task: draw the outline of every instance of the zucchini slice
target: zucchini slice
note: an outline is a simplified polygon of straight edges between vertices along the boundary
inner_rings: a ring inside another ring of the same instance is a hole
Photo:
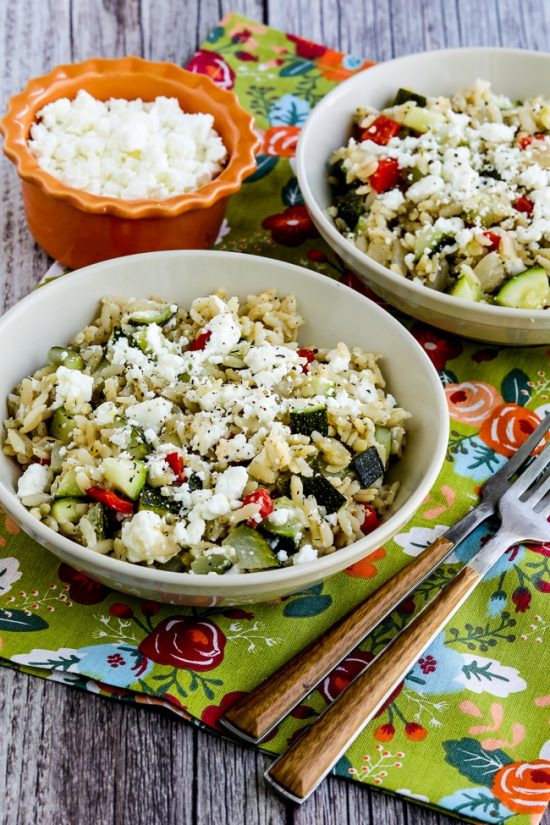
[[[365,197],[358,195],[354,190],[350,190],[344,194],[337,196],[335,200],[335,204],[338,211],[337,216],[343,220],[351,231],[355,229],[359,220],[365,209]]]
[[[282,496],[274,501],[274,511],[264,519],[262,525],[263,529],[271,534],[287,537],[296,540],[298,536],[304,529],[307,523],[304,518],[304,514],[294,504],[288,497]],[[278,523],[272,520],[272,516],[280,510],[288,510],[289,514],[287,520],[283,523]]]
[[[319,474],[309,478],[302,478],[304,493],[306,496],[311,495],[316,499],[318,505],[324,507],[327,513],[333,513],[338,511],[347,501],[346,497],[336,489],[328,479]]]
[[[256,570],[270,568],[279,566],[279,562],[265,538],[256,530],[242,524],[231,530],[221,544],[232,546],[237,554],[238,563],[245,569],[250,570]]]
[[[82,516],[86,514],[89,505],[76,498],[68,497],[61,499],[57,499],[53,504],[51,510],[51,515],[60,525],[68,522],[72,524],[76,524]]]
[[[384,466],[380,458],[377,448],[372,446],[362,453],[355,456],[350,463],[351,468],[356,472],[363,487],[367,488],[384,475]]]
[[[444,123],[445,119],[443,114],[423,108],[417,105],[416,102],[410,101],[405,110],[402,119],[403,125],[417,132],[423,133]]]
[[[381,446],[384,452],[385,461],[383,462],[387,465],[390,457],[392,440],[391,431],[389,428],[381,426],[376,426],[374,435],[377,444]]]
[[[51,436],[59,440],[64,444],[68,444],[71,440],[72,432],[76,426],[76,422],[72,416],[68,414],[66,410],[62,407],[59,407],[55,412],[50,422],[49,429]]]
[[[315,431],[325,436],[328,435],[328,424],[327,411],[324,406],[321,406],[303,410],[290,411],[290,428],[292,433],[298,434],[309,435]]]
[[[173,513],[178,514],[180,509],[179,505],[170,498],[162,495],[159,490],[146,484],[142,489],[139,496],[138,510],[151,510],[162,516],[168,513]]]
[[[550,289],[548,275],[544,267],[532,267],[515,276],[504,284],[495,297],[496,303],[504,307],[527,309],[542,309],[550,303]]]
[[[72,349],[59,346],[54,346],[49,349],[48,354],[48,360],[50,364],[57,366],[62,365],[69,369],[83,370],[85,366],[85,363],[82,357],[79,353]]]
[[[111,457],[103,459],[102,466],[105,478],[117,490],[133,500],[137,499],[145,484],[147,473],[147,468],[144,462],[122,458],[114,458]]]
[[[415,103],[419,107],[425,107],[427,103],[427,99],[426,97],[406,88],[399,88],[392,105],[395,106],[411,101]]]
[[[144,309],[135,311],[128,316],[128,322],[135,325],[145,325],[155,323],[162,325],[175,315],[175,310],[172,310],[173,304],[161,304],[154,302],[149,302],[149,305]]]
[[[450,292],[451,296],[462,298],[462,299],[476,302],[480,300],[481,294],[480,286],[475,284],[473,281],[465,276],[461,276],[453,287]]]
[[[206,575],[210,573],[223,574],[231,565],[231,563],[223,553],[211,553],[207,556],[202,556],[192,561],[190,566],[193,573],[201,575]]]
[[[57,487],[54,498],[58,499],[70,497],[76,498],[85,497],[85,492],[82,492],[76,481],[76,473],[73,468],[69,468],[57,482]]]

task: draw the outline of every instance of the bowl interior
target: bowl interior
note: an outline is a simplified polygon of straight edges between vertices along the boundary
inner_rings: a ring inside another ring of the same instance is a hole
[[[299,341],[305,345],[333,346],[340,341],[382,354],[381,366],[390,391],[402,406],[412,413],[407,450],[393,471],[402,484],[395,506],[400,526],[420,504],[440,469],[446,444],[448,421],[444,395],[436,372],[422,349],[402,326],[374,303],[332,280],[292,265],[268,259],[234,253],[169,251],[111,260],[63,277],[27,297],[0,320],[0,349],[12,353],[0,374],[0,414],[5,418],[7,395],[18,381],[44,364],[49,346],[67,343],[73,335],[93,319],[100,297],[106,294],[129,296],[159,295],[188,305],[193,299],[222,287],[230,294],[242,297],[275,286],[280,294],[295,294],[306,323],[299,333]],[[15,461],[0,452],[0,498],[22,522],[32,520],[13,494],[19,471]],[[365,554],[356,550],[358,543],[318,561],[319,568],[337,563],[340,569]],[[391,517],[380,529],[379,543],[392,534]],[[76,557],[90,552],[59,536],[56,540],[73,546]],[[141,568],[144,576],[179,576]],[[270,575],[257,573],[241,577],[220,577],[250,580]],[[298,567],[273,572],[291,576]],[[99,556],[98,566],[114,561]]]

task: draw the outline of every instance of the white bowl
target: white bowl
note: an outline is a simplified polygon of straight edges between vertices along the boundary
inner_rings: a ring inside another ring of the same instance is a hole
[[[342,236],[326,212],[332,199],[327,179],[329,158],[335,149],[347,143],[351,130],[351,120],[355,109],[362,104],[381,109],[392,100],[398,88],[403,86],[427,95],[450,95],[461,87],[473,84],[479,78],[490,80],[496,92],[507,95],[513,100],[541,94],[550,96],[550,55],[519,50],[491,48],[470,48],[435,51],[412,55],[386,62],[353,76],[335,88],[314,108],[302,131],[297,150],[297,175],[302,193],[311,216],[322,236],[374,291],[387,302],[413,317],[459,335],[493,343],[516,345],[550,344],[550,310],[519,310],[465,301],[414,283],[374,261]]]
[[[280,294],[294,293],[307,322],[300,335],[302,341],[328,347],[341,341],[383,354],[382,368],[391,391],[403,407],[413,413],[404,457],[395,467],[395,477],[403,481],[394,514],[370,535],[321,559],[290,568],[232,576],[201,576],[153,569],[99,555],[58,534],[33,518],[14,494],[19,471],[16,461],[0,453],[0,501],[28,534],[62,560],[115,589],[162,602],[197,605],[236,604],[276,598],[314,584],[352,564],[393,536],[417,509],[435,481],[444,459],[448,432],[448,418],[445,397],[436,372],[420,346],[397,321],[371,301],[328,278],[289,264],[249,255],[203,251],[168,251],[124,257],[96,264],[64,277],[30,294],[0,319],[0,351],[8,354],[0,374],[1,415],[6,416],[6,396],[21,378],[30,374],[45,363],[49,346],[66,343],[92,320],[100,298],[106,294],[147,297],[154,294],[188,305],[193,299],[222,287],[240,298],[275,286]]]

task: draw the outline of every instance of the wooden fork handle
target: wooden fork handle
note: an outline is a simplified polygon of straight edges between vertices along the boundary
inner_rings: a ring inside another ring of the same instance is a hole
[[[470,567],[464,567],[457,576],[390,645],[367,669],[354,680],[344,692],[296,741],[286,752],[275,761],[266,773],[265,778],[280,794],[301,803],[318,785],[374,715],[444,625],[479,582],[481,576]]]
[[[364,637],[408,595],[411,591],[453,549],[453,543],[444,537],[440,537],[405,567],[364,601],[327,630],[324,634],[303,650],[232,707],[221,720],[222,724],[234,734],[250,742],[259,742],[283,718],[350,652],[359,644]]]

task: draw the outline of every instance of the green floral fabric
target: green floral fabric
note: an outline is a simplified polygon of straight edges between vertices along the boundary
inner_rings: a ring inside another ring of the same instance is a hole
[[[468,342],[400,317],[429,355],[445,386],[452,425],[447,457],[438,481],[412,522],[394,539],[342,573],[299,594],[272,603],[243,608],[194,610],[145,602],[111,591],[62,563],[28,538],[6,513],[0,515],[0,663],[39,676],[136,703],[161,704],[197,724],[213,729],[226,709],[393,574],[478,501],[479,485],[501,466],[550,408],[549,352],[544,347],[516,350]],[[550,635],[550,545],[533,547],[516,546],[506,553],[405,678],[338,765],[335,773],[350,780],[376,786],[475,821],[521,825],[538,822],[550,797],[549,681],[544,649]],[[244,106],[254,113],[263,142],[257,170],[232,200],[216,247],[273,256],[309,267],[371,294],[319,237],[305,209],[294,171],[294,152],[298,133],[312,107],[339,81],[370,63],[231,14],[220,23],[189,63],[189,69],[210,75],[216,83],[235,90]],[[297,708],[261,747],[279,753],[347,684],[480,545],[495,526],[483,526],[457,549],[453,557],[409,598]]]

